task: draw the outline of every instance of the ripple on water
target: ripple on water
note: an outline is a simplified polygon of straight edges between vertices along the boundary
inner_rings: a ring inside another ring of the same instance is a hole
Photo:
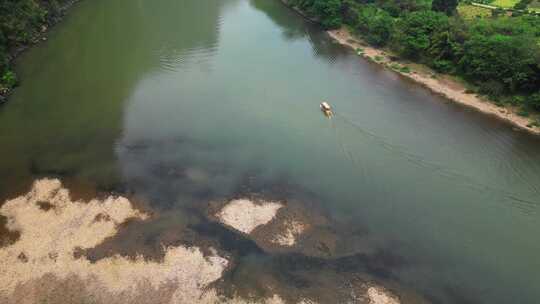
[[[208,46],[195,47],[181,50],[166,48],[159,50],[157,55],[159,58],[160,66],[160,70],[164,72],[177,72],[180,70],[199,69],[205,71],[211,71],[212,67],[212,60],[217,52],[218,48],[217,42]]]

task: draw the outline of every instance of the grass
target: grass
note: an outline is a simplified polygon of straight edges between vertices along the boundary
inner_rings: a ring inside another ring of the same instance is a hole
[[[409,67],[405,66],[404,66],[400,68],[400,72],[405,73],[410,73],[411,71]]]
[[[492,5],[504,8],[510,8],[514,6],[514,5],[520,1],[517,0],[496,0],[490,5]]]
[[[390,66],[391,69],[398,70],[400,69],[400,65],[397,63],[392,63]]]
[[[394,62],[395,63],[387,64],[387,66],[388,66],[392,69],[398,72],[404,73],[406,74],[411,72],[411,70],[408,66],[404,66]]]
[[[529,117],[530,114],[528,110],[524,109],[522,109],[518,111],[517,114],[518,115],[524,117]]]
[[[464,4],[460,4],[457,9],[460,16],[464,18],[465,19],[469,20],[480,17],[481,18],[486,17],[490,17],[491,15],[491,10],[486,8],[478,7],[470,5]],[[509,1],[507,0],[502,0],[505,1]]]
[[[528,124],[527,123],[527,127],[531,128],[536,127],[540,127],[540,121],[538,120],[534,121],[533,121]]]

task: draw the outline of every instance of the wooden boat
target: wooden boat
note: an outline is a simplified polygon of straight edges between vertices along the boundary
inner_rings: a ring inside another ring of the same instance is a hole
[[[333,116],[333,112],[331,106],[325,101],[324,101],[320,104],[320,108],[324,115],[328,117],[329,118]]]

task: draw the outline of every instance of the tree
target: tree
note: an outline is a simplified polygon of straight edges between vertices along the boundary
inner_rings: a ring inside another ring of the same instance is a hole
[[[445,15],[437,12],[429,11],[418,11],[406,15],[396,24],[394,36],[395,47],[403,56],[414,59],[418,59],[426,55],[428,50],[432,44],[432,37],[436,32],[444,30],[448,27],[448,17]]]
[[[433,11],[445,13],[446,15],[451,16],[455,13],[458,4],[458,0],[433,0],[432,3],[432,9]]]
[[[387,44],[391,37],[393,29],[393,19],[389,13],[372,5],[367,5],[359,9],[356,28],[364,34],[368,42],[376,46],[383,46]]]
[[[535,38],[523,35],[517,36],[511,36],[495,34],[490,36],[478,35],[474,35],[464,44],[464,54],[459,63],[461,69],[466,76],[470,79],[477,82],[499,81],[503,84],[506,91],[514,93],[520,90],[538,90],[540,81],[540,71],[538,59],[539,50]]]
[[[398,17],[407,13],[417,11],[428,10],[430,6],[430,0],[376,0],[377,6],[387,11],[394,17]]]
[[[321,19],[322,24],[327,28],[336,28],[340,27],[343,21],[342,20],[341,12],[342,8],[342,4],[341,0],[314,0],[313,7],[317,14]]]
[[[441,23],[431,36],[430,46],[427,51],[429,59],[428,61],[429,65],[439,72],[448,73],[455,73],[456,62],[463,56],[463,44],[466,40],[468,36],[468,28],[463,19],[457,18],[449,18],[447,24]]]
[[[514,9],[519,10],[523,10],[527,9],[527,6],[533,1],[531,0],[521,0],[514,5]]]
[[[536,110],[540,111],[540,93],[537,93],[533,94],[527,98],[526,102],[528,106]]]

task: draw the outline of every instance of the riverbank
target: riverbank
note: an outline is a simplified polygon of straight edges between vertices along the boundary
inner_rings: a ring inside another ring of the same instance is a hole
[[[484,97],[470,91],[465,83],[449,75],[439,73],[424,65],[401,60],[397,55],[388,50],[374,47],[370,45],[351,31],[345,25],[339,29],[333,30],[327,30],[328,35],[334,40],[340,44],[351,48],[359,55],[374,62],[382,65],[424,86],[433,92],[441,95],[452,101],[474,109],[485,114],[491,115],[512,125],[515,127],[535,135],[540,135],[540,126],[538,122],[540,118],[536,117],[529,117],[529,113],[525,116],[518,114],[523,111],[519,107],[497,104]],[[281,0],[282,3],[296,12],[310,22],[320,23],[315,16],[310,16],[287,0]]]
[[[483,113],[488,114],[510,123],[514,126],[529,132],[533,134],[540,135],[540,127],[534,125],[530,118],[520,116],[517,109],[509,107],[502,107],[480,96],[473,93],[468,93],[465,85],[452,77],[448,75],[440,74],[425,66],[402,61],[388,51],[370,46],[344,27],[340,29],[327,31],[328,35],[337,42],[354,50],[361,56],[374,62],[389,68],[405,77],[423,85],[432,91],[460,104],[473,108]]]
[[[44,23],[35,25],[29,28],[24,29],[25,35],[29,35],[32,37],[28,38],[26,43],[19,43],[15,46],[9,47],[9,41],[4,41],[5,45],[0,45],[0,50],[3,50],[7,53],[0,52],[1,59],[6,61],[4,66],[0,66],[0,106],[7,101],[14,88],[17,86],[19,81],[16,75],[11,69],[16,58],[31,47],[47,40],[46,35],[50,28],[60,22],[64,17],[67,10],[79,0],[68,0],[60,2],[56,8],[51,4],[40,4],[38,8],[33,8],[42,10],[47,13],[43,18]],[[25,21],[21,20],[19,22],[23,23]],[[8,15],[12,13],[9,11]],[[27,11],[26,13],[30,15]]]

